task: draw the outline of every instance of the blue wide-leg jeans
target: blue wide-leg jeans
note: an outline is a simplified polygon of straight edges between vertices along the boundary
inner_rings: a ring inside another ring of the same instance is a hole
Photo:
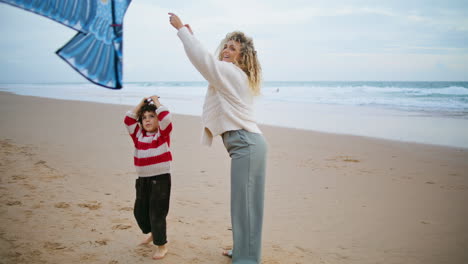
[[[233,237],[233,264],[261,264],[261,259],[262,226],[263,224],[264,196],[267,146],[262,134],[248,132],[244,130],[235,130],[233,131],[228,131],[222,134],[223,142],[231,158],[231,217]]]

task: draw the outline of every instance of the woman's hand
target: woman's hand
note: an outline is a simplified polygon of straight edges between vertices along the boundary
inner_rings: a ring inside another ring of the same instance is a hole
[[[184,26],[184,25],[179,17],[173,13],[168,13],[169,15],[169,21],[172,26],[178,30]]]
[[[179,17],[173,13],[168,13],[170,17],[169,18],[170,24],[175,28],[178,30],[183,27],[187,27],[192,35],[193,35],[193,32],[189,24],[186,24],[184,25]]]

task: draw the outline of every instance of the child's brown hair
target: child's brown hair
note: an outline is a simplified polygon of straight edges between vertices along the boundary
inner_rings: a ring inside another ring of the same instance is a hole
[[[149,104],[149,103],[145,101],[145,104],[138,110],[137,115],[137,120],[140,125],[142,125],[142,118],[144,113],[147,112],[152,112],[156,113],[156,111],[157,107],[153,104]]]

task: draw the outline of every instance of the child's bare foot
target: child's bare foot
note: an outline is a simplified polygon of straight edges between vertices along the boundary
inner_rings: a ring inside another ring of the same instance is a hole
[[[140,243],[140,245],[145,245],[150,243],[154,240],[153,239],[152,233],[151,235]]]
[[[164,257],[168,251],[167,247],[165,246],[167,245],[164,245],[160,246],[156,246],[156,249],[154,253],[152,258],[156,260],[164,258]]]

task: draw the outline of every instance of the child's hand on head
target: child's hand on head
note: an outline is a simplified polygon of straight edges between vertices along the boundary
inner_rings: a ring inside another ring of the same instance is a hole
[[[150,104],[154,104],[158,109],[161,105],[161,103],[159,101],[159,96],[154,95],[148,98],[148,101]]]

